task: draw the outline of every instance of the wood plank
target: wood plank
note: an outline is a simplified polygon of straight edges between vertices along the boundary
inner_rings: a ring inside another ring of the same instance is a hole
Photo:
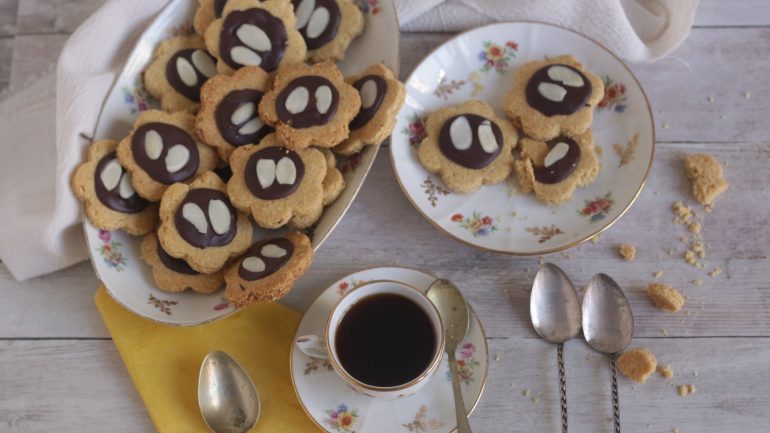
[[[637,336],[660,336],[664,328],[671,336],[770,336],[770,239],[767,231],[770,215],[762,206],[770,201],[770,192],[764,186],[765,167],[770,166],[770,155],[765,144],[660,144],[649,183],[634,207],[595,244],[590,242],[567,252],[545,257],[565,268],[579,286],[586,283],[595,272],[612,274],[626,288],[636,316]],[[528,313],[528,290],[539,262],[537,258],[518,258],[482,252],[463,245],[439,233],[412,208],[393,179],[387,148],[382,151],[356,202],[316,257],[315,264],[284,301],[295,309],[304,310],[321,290],[344,275],[373,266],[395,264],[423,269],[453,280],[462,288],[482,318],[490,337],[533,336]],[[97,282],[89,265],[85,263],[52,275],[19,284],[4,269],[0,274],[0,292],[13,302],[0,303],[0,337],[102,337],[106,335],[91,301]],[[679,239],[687,230],[672,223],[671,203],[689,198],[688,186],[681,169],[680,153],[709,151],[726,163],[727,177],[732,183],[731,189],[719,200],[716,209],[705,216],[703,237],[710,246],[703,269],[695,269],[680,258],[684,248]],[[653,272],[663,270],[662,280],[682,289],[688,297],[687,313],[670,314],[654,309],[641,291],[653,280]],[[632,242],[638,247],[638,258],[630,263],[622,261],[615,250],[620,242]],[[713,279],[706,274],[719,265],[724,272]],[[705,281],[700,287],[691,284],[696,278]]]
[[[18,4],[19,0],[0,0],[0,37],[15,35],[17,31],[16,25],[16,19]]]
[[[14,44],[13,37],[0,37],[0,93],[9,86],[10,82],[11,69],[13,53],[13,46]]]
[[[770,26],[770,3],[763,0],[747,0],[731,1],[727,2],[722,0],[700,0],[696,13],[694,26]]]
[[[89,16],[103,4],[105,0],[24,0],[19,3],[17,22],[17,34],[62,33],[71,33]]]
[[[619,378],[621,414],[624,431],[670,432],[676,426],[684,433],[764,432],[770,420],[770,372],[766,363],[770,356],[770,340],[753,338],[673,339],[635,339],[633,346],[648,346],[662,363],[671,365],[675,372],[674,379],[666,380],[656,374],[644,385],[634,384],[623,377]],[[92,431],[97,424],[100,432],[124,432],[129,425],[132,432],[153,432],[153,428],[111,341],[66,341],[0,341],[0,369],[3,373],[3,392],[0,401],[0,422],[5,433],[29,433],[57,431],[64,423],[69,431]],[[475,432],[526,431],[559,432],[558,387],[554,347],[537,339],[490,339],[490,371],[485,393],[470,422]],[[590,351],[583,342],[573,341],[566,344],[566,363],[570,432],[611,432],[610,377],[608,364],[604,358]],[[678,397],[674,384],[696,384],[697,392],[689,397]],[[531,391],[529,398],[523,395],[524,388]]]
[[[24,35],[15,37],[10,77],[10,84],[12,87],[21,86],[49,71],[53,70],[55,66],[61,51],[68,37],[68,34],[51,34],[49,35]]]

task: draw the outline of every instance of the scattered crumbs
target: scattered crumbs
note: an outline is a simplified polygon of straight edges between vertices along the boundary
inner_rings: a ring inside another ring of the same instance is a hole
[[[515,383],[511,383],[510,386],[511,384],[511,389],[515,389],[516,387]]]
[[[657,271],[652,274],[655,279],[656,279],[660,278],[663,274],[663,271],[659,271],[661,270]]]
[[[714,96],[710,95],[708,97],[708,101],[713,103],[715,99]]]
[[[706,154],[693,154],[686,157],[684,163],[685,172],[691,183],[693,196],[700,204],[708,207],[712,205],[717,197],[728,189],[729,185],[723,176],[723,168],[717,159],[710,155]]]
[[[746,99],[750,99],[751,97],[751,93],[749,92],[744,92],[744,98]]]
[[[666,284],[660,283],[650,283],[647,289],[647,295],[657,308],[672,312],[676,312],[680,310],[685,303],[685,299],[682,294],[672,287]]]
[[[515,218],[516,217],[518,216],[518,212],[514,211],[512,213],[511,211],[511,216]]]
[[[591,363],[593,359],[593,355],[592,353],[588,353],[586,357],[586,361],[590,363],[590,361]]]
[[[660,192],[659,191],[655,191],[654,194],[655,196],[659,196],[660,194]]]
[[[674,374],[672,369],[669,365],[661,366],[659,365],[657,368],[657,372],[663,377],[667,379],[668,379],[672,378]]]
[[[528,275],[529,274],[532,272],[532,269],[530,268],[526,268],[525,271]]]
[[[595,146],[595,151],[598,156],[602,156],[604,153],[604,147],[602,146]]]
[[[676,217],[674,221],[676,225],[677,224],[689,224],[693,217],[693,213],[691,209],[687,206],[681,202],[678,201],[672,204],[672,209],[674,212]]]
[[[672,249],[669,249],[667,253],[669,256],[673,256],[675,253],[676,252]]]
[[[677,427],[675,427],[671,429],[672,433],[680,433],[680,429]]]
[[[687,310],[683,313],[687,316],[691,316],[692,314],[690,310]]]
[[[670,335],[667,329],[661,329],[661,331],[660,331],[663,336],[668,336]]]
[[[723,120],[726,119],[726,115],[723,114],[719,117]]]
[[[525,388],[522,392],[523,396],[525,397],[529,397],[531,394],[531,390],[529,388]]]
[[[545,262],[543,257],[541,256],[540,256],[538,261],[540,266],[543,266]]]
[[[698,371],[694,371],[692,372],[693,376],[697,378],[698,376]]]
[[[662,125],[663,129],[669,129],[670,125],[667,123],[665,123]]]
[[[600,234],[598,235],[597,235],[591,239],[591,242],[594,244],[598,243],[601,238],[602,235]]]
[[[696,389],[695,385],[691,384],[682,384],[677,386],[677,390],[678,394],[680,397],[684,397],[688,395],[696,393]]]
[[[638,383],[644,384],[650,375],[656,371],[657,361],[653,353],[645,348],[637,348],[625,352],[620,355],[617,360],[617,367],[621,374]]]
[[[619,247],[619,253],[625,261],[633,261],[636,256],[636,248],[634,245],[627,243],[622,243]]]
[[[532,402],[536,404],[540,402],[540,398],[539,396],[535,396],[532,398]]]
[[[495,362],[499,362],[501,358],[499,355],[496,355],[494,358]]]
[[[716,266],[713,271],[709,272],[708,275],[713,278],[721,274],[722,272],[722,271],[721,267],[717,266]]]
[[[651,424],[649,423],[647,423],[646,426],[647,429],[650,429],[651,428]]]
[[[701,225],[699,222],[695,221],[696,222],[693,222],[688,225],[688,229],[691,233],[695,234],[699,234],[701,230]]]
[[[656,257],[658,260],[662,259],[662,255],[663,254],[659,253],[657,255],[656,253]]]

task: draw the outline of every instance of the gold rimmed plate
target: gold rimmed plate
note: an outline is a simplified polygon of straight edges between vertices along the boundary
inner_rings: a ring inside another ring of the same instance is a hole
[[[442,232],[466,244],[488,251],[518,255],[535,255],[564,250],[594,237],[613,224],[628,210],[642,190],[653,160],[655,135],[653,119],[648,100],[639,82],[621,60],[597,42],[570,30],[544,23],[530,22],[513,22],[489,25],[463,33],[445,43],[430,54],[419,64],[406,82],[407,97],[391,139],[390,154],[397,180],[406,196],[419,212]],[[530,194],[521,194],[513,177],[501,184],[486,186],[470,194],[455,194],[446,187],[438,176],[429,173],[421,165],[417,156],[419,144],[424,135],[424,118],[436,109],[459,104],[472,98],[489,102],[502,117],[501,102],[511,85],[515,69],[526,62],[560,55],[572,54],[589,70],[601,77],[605,85],[605,94],[594,114],[593,131],[601,170],[595,182],[587,187],[577,189],[571,200],[555,206],[549,206],[537,200]]]

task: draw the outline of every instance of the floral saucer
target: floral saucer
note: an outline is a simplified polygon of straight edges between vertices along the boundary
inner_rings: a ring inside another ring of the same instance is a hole
[[[453,398],[446,353],[439,369],[425,386],[414,395],[393,401],[383,401],[357,394],[334,372],[329,361],[309,357],[293,346],[291,356],[291,373],[294,387],[301,404],[308,415],[324,431],[336,433],[370,433],[425,432],[448,433],[456,429]],[[336,282],[322,293],[307,310],[298,327],[296,336],[315,334],[323,335],[329,313],[340,297],[358,285],[367,281],[387,279],[405,283],[425,292],[437,277],[417,270],[397,267],[382,267],[364,270],[348,276]],[[480,398],[486,383],[488,368],[488,350],[483,329],[475,312],[471,311],[471,324],[465,340],[458,345],[457,360],[461,377],[461,386],[466,406],[472,412]]]
[[[654,148],[654,124],[648,100],[637,80],[625,64],[605,48],[588,38],[569,30],[548,24],[531,22],[496,23],[466,32],[443,44],[421,62],[406,82],[407,96],[391,140],[391,158],[397,180],[407,197],[422,215],[443,232],[467,244],[489,251],[522,255],[534,255],[563,250],[590,239],[609,227],[627,211],[641,191],[652,163]],[[427,172],[420,164],[416,153],[424,133],[423,118],[438,108],[457,104],[470,99],[479,99],[490,103],[500,115],[502,98],[510,87],[515,69],[527,61],[570,53],[583,63],[587,69],[602,77],[606,91],[594,114],[593,129],[601,171],[594,184],[577,190],[571,200],[558,206],[547,206],[530,195],[520,194],[514,181],[483,187],[474,193],[461,195],[452,193],[438,177]]]

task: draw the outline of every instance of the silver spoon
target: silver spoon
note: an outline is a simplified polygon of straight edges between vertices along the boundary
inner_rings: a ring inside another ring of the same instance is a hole
[[[257,423],[260,413],[260,400],[256,387],[248,375],[236,361],[224,352],[216,351],[210,353],[204,358],[199,375],[198,392],[198,400],[201,413],[206,424],[214,433],[245,433],[252,429]]]
[[[633,315],[629,304],[619,285],[610,277],[601,273],[594,276],[589,283],[584,296],[582,309],[583,317],[583,331],[586,341],[593,349],[609,355],[612,374],[612,390],[614,433],[620,433],[620,418],[616,360],[618,353],[623,351],[630,343],[634,332],[634,326]]]
[[[445,350],[448,355],[448,360],[452,382],[457,423],[457,433],[471,433],[466,410],[458,376],[457,364],[455,356],[456,347],[464,338],[469,327],[469,310],[464,298],[457,287],[451,281],[440,279],[434,282],[427,292],[427,296],[437,308],[444,327],[445,337]]]
[[[557,344],[557,353],[560,393],[562,428],[563,433],[568,432],[566,385],[563,350],[565,342],[573,338],[579,333],[581,326],[581,308],[574,285],[560,267],[550,263],[544,263],[534,278],[530,300],[530,310],[532,323],[535,330],[540,337],[551,343]]]

